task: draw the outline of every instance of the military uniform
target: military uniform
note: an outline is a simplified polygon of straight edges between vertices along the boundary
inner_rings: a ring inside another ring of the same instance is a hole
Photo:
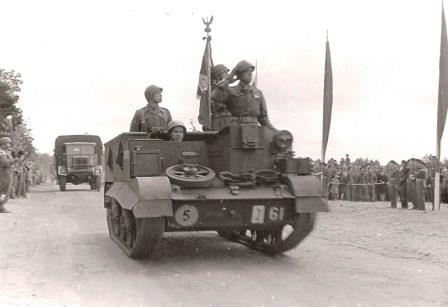
[[[159,132],[166,133],[167,131],[168,123],[172,121],[171,115],[168,109],[163,108],[159,107],[159,103],[162,101],[161,94],[163,90],[162,88],[155,85],[151,85],[146,88],[144,93],[145,97],[148,102],[146,106],[136,111],[133,118],[131,122],[130,129],[131,132],[136,132],[159,133]]]
[[[9,212],[4,208],[4,204],[8,201],[12,182],[12,175],[13,171],[12,167],[14,160],[10,153],[6,151],[0,149],[0,213],[5,212]]]
[[[367,201],[376,201],[376,197],[375,184],[377,178],[376,177],[372,170],[367,170],[366,175],[367,188],[367,192],[366,197]]]
[[[425,187],[426,173],[424,169],[420,169],[416,171],[415,176],[415,190],[414,205],[413,209],[424,210],[425,210]]]
[[[249,84],[251,82],[245,77],[245,73],[249,70],[252,72],[254,70],[254,66],[248,62],[243,60],[238,63],[229,75],[229,80],[232,80],[235,74],[240,81],[238,85],[228,88],[225,93],[226,97],[225,103],[229,112],[232,114],[232,124],[247,123],[259,123],[262,125],[275,130],[268,118],[266,104],[264,97],[261,91],[254,86]]]
[[[213,86],[212,89],[211,99],[212,101],[212,130],[219,131],[231,125],[232,114],[229,111],[225,102],[227,98],[228,88],[227,84],[220,86]]]
[[[266,103],[262,92],[258,89],[251,85],[244,85],[240,83],[237,86],[229,87],[226,103],[227,107],[234,119],[233,119],[235,123],[239,123],[241,118],[246,122],[258,122],[262,125],[274,129],[268,118]]]
[[[395,169],[388,174],[388,179],[387,183],[388,193],[392,208],[397,208],[397,196],[398,184],[400,176],[399,170]]]
[[[400,195],[401,207],[404,208],[408,208],[408,184],[407,182],[409,178],[409,174],[410,170],[407,166],[404,166],[400,171],[399,191]]]
[[[212,79],[211,92],[212,124],[212,130],[219,131],[231,125],[231,120],[232,116],[226,106],[225,101],[227,99],[228,85],[229,82],[224,79],[226,76],[229,70],[224,64],[219,64],[212,67],[211,73]]]
[[[149,133],[162,132],[167,132],[168,123],[172,121],[171,115],[168,109],[160,107],[157,105],[153,106],[148,104],[148,105],[136,111],[136,112],[131,122],[130,131],[133,132],[145,132]]]

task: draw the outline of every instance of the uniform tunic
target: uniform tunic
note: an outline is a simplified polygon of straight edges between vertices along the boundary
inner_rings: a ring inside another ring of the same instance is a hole
[[[134,116],[131,122],[130,132],[145,132],[149,133],[162,132],[166,132],[167,130],[168,123],[172,121],[171,115],[168,109],[159,107],[158,105],[154,106],[148,104],[148,105],[136,111]]]
[[[226,104],[228,109],[233,117],[240,117],[255,118],[261,125],[266,126],[272,129],[275,129],[271,124],[268,118],[266,104],[263,94],[260,90],[251,85],[244,85],[241,83],[233,87],[229,87],[228,92],[228,97],[226,100]]]
[[[14,160],[11,155],[7,152],[2,150],[0,150],[0,194],[2,194],[6,195],[5,203],[8,200],[9,196],[9,192],[11,187],[13,170],[12,167]]]
[[[400,199],[402,207],[403,208],[408,208],[408,196],[407,181],[409,177],[410,168],[405,167],[400,170],[399,193],[400,193]]]
[[[232,115],[228,109],[225,103],[226,99],[227,99],[228,87],[227,85],[221,87],[219,86],[213,86],[212,89],[211,99],[212,105],[212,130],[219,131],[231,125],[231,121]]]

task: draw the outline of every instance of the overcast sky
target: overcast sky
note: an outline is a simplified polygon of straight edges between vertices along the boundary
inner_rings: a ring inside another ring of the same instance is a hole
[[[275,127],[292,131],[297,155],[319,158],[321,146],[323,86],[326,32],[328,28],[333,67],[334,93],[333,115],[327,155],[338,159],[348,153],[352,158],[361,157],[377,159],[384,163],[391,159],[399,160],[435,153],[438,70],[440,43],[441,1],[320,0],[308,1],[157,1],[77,1],[2,1],[0,67],[22,73],[24,82],[19,104],[33,132],[36,146],[40,152],[52,152],[54,140],[58,135],[83,133],[98,134],[105,142],[128,129],[135,110],[146,105],[143,93],[147,85],[156,84],[164,88],[162,106],[169,108],[174,118],[185,122],[196,121],[199,103],[195,97],[202,54],[204,49],[202,16],[214,16],[212,27],[213,61],[232,67],[240,60],[257,61],[259,70],[258,81],[267,101],[269,115]],[[447,137],[442,140],[442,157],[448,156]]]

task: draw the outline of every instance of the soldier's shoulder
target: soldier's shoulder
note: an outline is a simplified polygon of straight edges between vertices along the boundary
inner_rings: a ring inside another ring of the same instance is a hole
[[[230,95],[237,95],[241,93],[241,91],[240,86],[237,85],[235,86],[228,87],[228,90]]]
[[[170,113],[169,109],[162,107],[159,108],[163,111],[162,112],[170,114]]]
[[[251,91],[256,95],[262,96],[263,94],[261,90],[256,87],[252,85],[251,86]]]

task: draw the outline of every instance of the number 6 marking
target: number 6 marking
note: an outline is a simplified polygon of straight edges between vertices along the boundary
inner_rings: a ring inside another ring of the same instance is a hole
[[[271,207],[269,211],[269,216],[270,220],[275,221],[279,220],[279,221],[283,220],[284,214],[284,208],[280,207],[282,208],[275,207]]]

